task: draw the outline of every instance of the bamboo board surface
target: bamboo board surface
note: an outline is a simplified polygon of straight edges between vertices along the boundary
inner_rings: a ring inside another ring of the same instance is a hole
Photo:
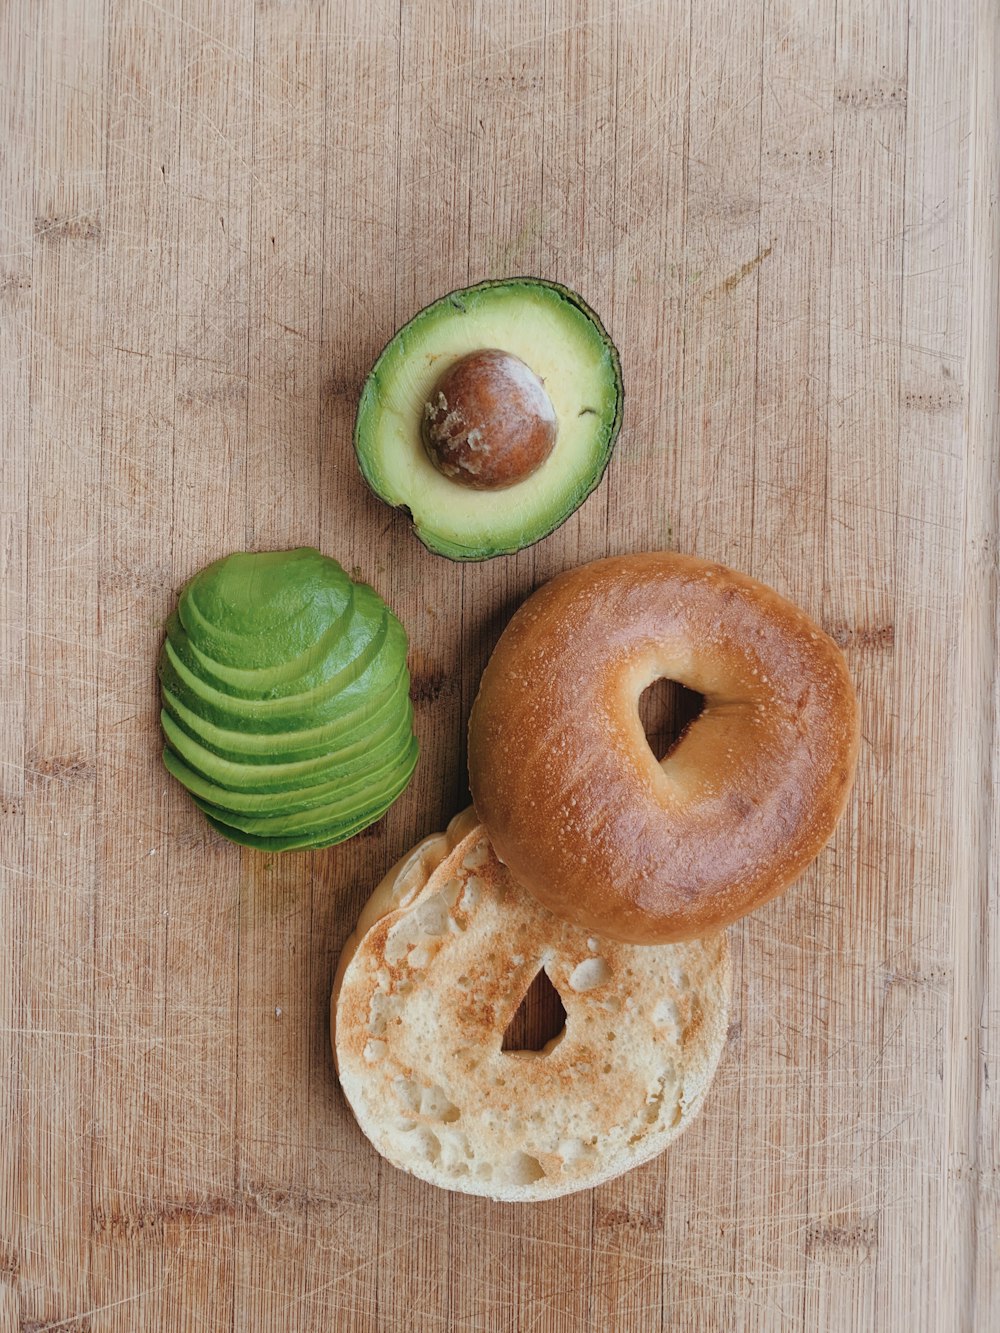
[[[997,931],[998,189],[998,12],[991,0],[425,0],[218,0],[8,0],[3,7],[0,324],[3,421],[0,865],[0,1330],[961,1330],[999,1328]],[[438,1192],[380,1163],[339,1098],[328,1053],[327,1000],[336,957],[365,897],[393,860],[465,801],[463,729],[482,667],[505,621],[533,585],[589,557],[654,547],[688,550],[736,565],[800,602],[843,644],[861,696],[863,743],[857,790],[832,845],[792,892],[731,931],[738,968],[728,1049],[704,1115],[668,1155],[600,1190],[533,1207],[502,1206]],[[241,851],[214,836],[160,765],[153,667],[165,617],[184,578],[223,552],[314,543],[375,584],[409,628],[421,761],[414,783],[383,822],[339,849],[277,857]],[[474,279],[534,273],[572,285],[600,312],[622,352],[628,401],[622,439],[604,484],[557,534],[518,556],[464,568],[432,556],[362,487],[349,442],[363,374],[395,327],[433,297]]]

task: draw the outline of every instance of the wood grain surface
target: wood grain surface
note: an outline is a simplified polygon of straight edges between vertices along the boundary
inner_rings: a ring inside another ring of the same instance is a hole
[[[0,368],[3,411],[0,892],[0,1331],[89,1330],[983,1330],[1000,1328],[997,700],[1000,233],[1000,48],[996,0],[31,0],[4,0],[0,154]],[[603,1188],[539,1206],[502,1206],[437,1192],[381,1162],[350,1119],[331,1072],[326,1011],[335,958],[368,893],[394,859],[464,804],[464,726],[482,667],[507,618],[531,588],[563,568],[608,553],[665,546],[721,559],[771,583],[817,617],[844,647],[861,696],[863,743],[856,795],[831,846],[792,892],[731,931],[738,969],[728,1049],[704,1115],[666,1156]],[[414,782],[382,822],[339,849],[278,857],[239,850],[216,837],[160,764],[154,661],[178,586],[203,563],[230,550],[316,544],[378,587],[408,626],[421,760]],[[444,291],[484,277],[526,273],[570,284],[602,314],[622,353],[628,402],[621,444],[603,485],[560,531],[519,556],[464,567],[430,555],[362,486],[349,443],[359,387],[376,353],[401,322]]]

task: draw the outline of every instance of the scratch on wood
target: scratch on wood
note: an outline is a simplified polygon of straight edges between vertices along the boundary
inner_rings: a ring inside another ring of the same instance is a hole
[[[31,289],[31,280],[29,276],[10,272],[0,273],[0,294]]]
[[[21,1333],[57,1333],[89,1333],[93,1326],[90,1317],[90,1313],[69,1315],[63,1318],[59,1317],[47,1319],[22,1318],[18,1326]]]
[[[823,628],[840,647],[879,651],[891,650],[894,646],[895,633],[893,624],[875,625],[856,625],[835,624]]]
[[[774,241],[761,251],[752,259],[747,261],[725,279],[719,286],[708,293],[709,297],[729,294],[765,260],[773,251]]]
[[[34,235],[43,240],[50,241],[73,240],[96,241],[102,237],[102,225],[100,219],[92,215],[82,214],[77,216],[47,215],[36,216],[34,223]]]
[[[870,1219],[849,1224],[811,1223],[805,1233],[805,1252],[811,1257],[838,1255],[845,1257],[852,1255],[864,1260],[873,1255],[878,1243],[877,1219]]]
[[[861,110],[875,110],[887,107],[905,108],[907,98],[907,89],[905,81],[887,82],[859,86],[851,84],[841,84],[835,88],[834,95],[838,103]]]
[[[646,1233],[656,1233],[661,1231],[663,1226],[663,1210],[659,1209],[649,1212],[637,1209],[614,1208],[597,1215],[595,1221],[597,1227]]]
[[[258,1216],[299,1215],[312,1200],[300,1191],[271,1189],[249,1185],[233,1194],[190,1195],[181,1198],[162,1200],[141,1200],[133,1205],[122,1208],[95,1208],[92,1217],[94,1235],[103,1234],[113,1238],[134,1236],[149,1230],[157,1230],[168,1224],[186,1224],[197,1226],[224,1217],[248,1218]]]
[[[274,318],[268,315],[266,317],[269,323],[275,324],[278,327],[287,332],[303,339],[309,342],[309,335],[305,332],[295,327]]]
[[[964,408],[966,399],[964,388],[960,385],[955,385],[943,390],[933,390],[922,392],[911,389],[905,389],[902,395],[902,406],[911,410],[932,413],[944,412]]]
[[[447,681],[447,674],[441,665],[433,661],[418,649],[414,649],[410,661],[411,676],[410,699],[415,704],[435,702],[444,691]]]
[[[27,768],[38,776],[63,781],[91,779],[95,776],[96,771],[94,763],[81,754],[47,756],[34,755],[29,758]]]

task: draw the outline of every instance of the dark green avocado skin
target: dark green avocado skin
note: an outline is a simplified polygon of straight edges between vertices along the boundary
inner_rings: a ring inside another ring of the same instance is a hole
[[[407,638],[401,624],[371,587],[354,582],[336,561],[309,547],[287,551],[232,554],[204,568],[187,583],[168,622],[158,666],[163,701],[164,763],[219,832],[236,843],[272,851],[329,847],[350,837],[381,817],[409,783],[418,758],[406,664]]]
[[[570,518],[600,484],[609,465],[621,429],[624,407],[624,388],[619,351],[597,314],[577,292],[551,280],[528,276],[491,279],[449,293],[419,310],[385,345],[368,374],[360,397],[353,437],[356,460],[366,484],[379,499],[390,506],[410,513],[406,498],[392,491],[373,458],[372,437],[375,421],[391,378],[397,373],[397,362],[405,360],[408,341],[414,329],[445,314],[464,313],[475,301],[494,292],[522,289],[526,293],[539,290],[557,297],[564,306],[590,323],[605,349],[607,359],[606,374],[610,407],[603,422],[602,443],[586,474],[569,479],[558,504],[541,517],[532,533],[512,540],[487,530],[460,542],[436,530],[432,522],[420,522],[411,514],[414,533],[427,549],[454,561],[481,561],[512,554],[550,535]],[[414,433],[418,436],[419,421],[414,422]]]

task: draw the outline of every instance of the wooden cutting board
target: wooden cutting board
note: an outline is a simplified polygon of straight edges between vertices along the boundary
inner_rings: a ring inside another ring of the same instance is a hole
[[[996,821],[998,144],[998,32],[995,0],[402,0],[63,0],[10,0],[4,5],[0,295],[4,419],[0,1039],[0,1330],[980,1330],[1000,1327],[997,1083]],[[731,562],[797,600],[843,644],[860,692],[864,742],[854,801],[830,848],[790,894],[731,931],[738,971],[728,1049],[706,1111],[662,1159],[596,1191],[538,1206],[500,1206],[438,1192],[380,1162],[347,1114],[330,1066],[326,1006],[335,961],[363,901],[391,861],[465,801],[463,730],[482,667],[506,619],[532,587],[581,560],[657,546]],[[413,784],[384,821],[343,847],[307,856],[244,853],[217,838],[160,766],[154,659],[178,585],[203,563],[230,550],[316,544],[383,591],[409,629],[421,762]],[[628,402],[621,442],[604,484],[561,531],[519,556],[465,568],[430,555],[362,486],[349,443],[358,391],[374,356],[397,326],[433,297],[477,279],[525,272],[569,283],[600,311],[622,352]]]

